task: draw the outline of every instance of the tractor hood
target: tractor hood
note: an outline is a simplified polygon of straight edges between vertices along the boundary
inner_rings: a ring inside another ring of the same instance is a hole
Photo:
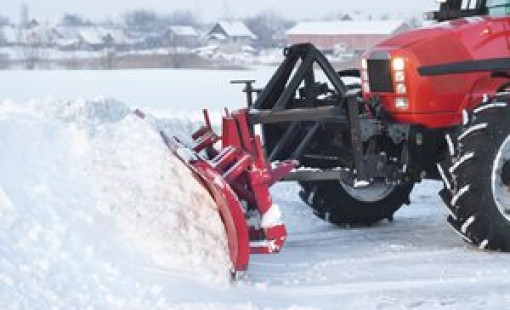
[[[387,51],[393,51],[400,50],[412,54],[421,65],[431,65],[441,63],[455,62],[475,59],[479,53],[486,57],[490,57],[493,52],[498,50],[490,47],[496,34],[507,31],[504,24],[500,18],[483,17],[472,17],[444,22],[436,24],[397,35],[382,42],[375,46],[372,51],[382,50]]]
[[[406,48],[416,44],[423,44],[429,41],[441,36],[445,36],[449,35],[453,30],[449,27],[445,27],[445,25],[435,25],[434,27],[430,27],[414,30],[397,35],[378,44],[377,47]]]
[[[470,18],[460,19],[439,23],[397,35],[380,43],[379,46],[390,46],[394,47],[407,48],[417,44],[427,44],[428,41],[434,40],[440,37],[447,36],[451,39],[452,37],[466,30],[466,28],[476,27],[492,20],[490,17],[472,17]]]
[[[402,122],[417,123],[430,127],[447,126],[458,124],[458,109],[474,102],[465,94],[474,94],[477,99],[480,94],[493,93],[498,86],[490,86],[490,75],[485,72],[466,72],[460,78],[451,74],[423,75],[421,69],[455,64],[469,68],[472,61],[482,61],[508,57],[509,48],[507,18],[478,17],[454,20],[407,32],[388,39],[375,46],[363,56],[362,70],[366,69],[365,75],[364,93],[365,99],[375,95],[381,99],[387,111]],[[442,120],[438,121],[437,113],[447,115]]]

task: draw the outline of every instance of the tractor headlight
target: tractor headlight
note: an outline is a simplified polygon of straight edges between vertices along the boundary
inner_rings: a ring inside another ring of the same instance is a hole
[[[397,57],[392,60],[392,67],[394,71],[395,72],[400,71],[404,71],[405,67],[405,62],[404,58],[398,57]]]
[[[407,93],[407,89],[404,83],[399,83],[396,85],[397,93],[398,94],[405,94]]]
[[[394,74],[395,78],[395,82],[397,83],[401,83],[405,81],[405,75],[404,71],[396,71]]]
[[[405,95],[407,92],[406,81],[405,68],[406,66],[405,59],[401,57],[396,57],[392,59],[391,64],[393,77],[393,81],[396,92],[399,95]]]
[[[395,100],[395,107],[398,109],[407,109],[409,106],[409,102],[407,98],[399,97],[398,96]]]

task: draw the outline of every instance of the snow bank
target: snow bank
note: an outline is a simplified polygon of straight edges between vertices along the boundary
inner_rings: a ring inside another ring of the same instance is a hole
[[[0,102],[0,303],[3,309],[59,309],[95,307],[108,309],[132,307],[137,308],[164,306],[166,301],[162,288],[147,275],[149,270],[160,277],[183,277],[219,281],[227,281],[229,264],[223,227],[212,200],[207,193],[194,179],[191,174],[165,147],[156,131],[148,123],[137,118],[122,104],[106,98],[92,101],[78,100],[69,102],[35,101],[24,104]]]

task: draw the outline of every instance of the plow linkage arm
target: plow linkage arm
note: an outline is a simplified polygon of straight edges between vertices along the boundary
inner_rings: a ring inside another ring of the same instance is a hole
[[[294,160],[284,161],[271,166],[266,160],[260,137],[254,134],[248,124],[248,110],[242,110],[231,113],[223,117],[222,124],[222,136],[218,135],[213,131],[207,111],[204,110],[205,125],[193,134],[191,145],[187,145],[177,138],[163,131],[159,131],[169,149],[192,171],[194,175],[210,193],[216,204],[227,234],[229,251],[233,275],[247,271],[250,254],[266,254],[277,253],[282,249],[287,235],[285,227],[281,219],[281,213],[279,207],[273,203],[269,190],[271,186],[284,177],[293,169],[298,166],[298,162]],[[138,117],[147,118],[144,114],[137,110]]]

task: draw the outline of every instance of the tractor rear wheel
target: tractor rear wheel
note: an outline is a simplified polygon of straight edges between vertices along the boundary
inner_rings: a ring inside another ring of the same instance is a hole
[[[409,196],[414,184],[400,185],[394,185],[382,183],[375,183],[363,188],[357,188],[339,181],[329,181],[325,182],[301,182],[302,189],[300,196],[302,200],[314,209],[314,213],[319,217],[334,224],[340,225],[361,224],[368,225],[386,219],[392,220],[395,212],[404,204],[409,204]]]
[[[491,100],[487,100],[472,112],[456,142],[457,155],[453,159],[449,172],[454,180],[451,190],[449,206],[453,214],[448,220],[452,225],[466,240],[483,249],[510,251],[510,95],[500,95]]]

